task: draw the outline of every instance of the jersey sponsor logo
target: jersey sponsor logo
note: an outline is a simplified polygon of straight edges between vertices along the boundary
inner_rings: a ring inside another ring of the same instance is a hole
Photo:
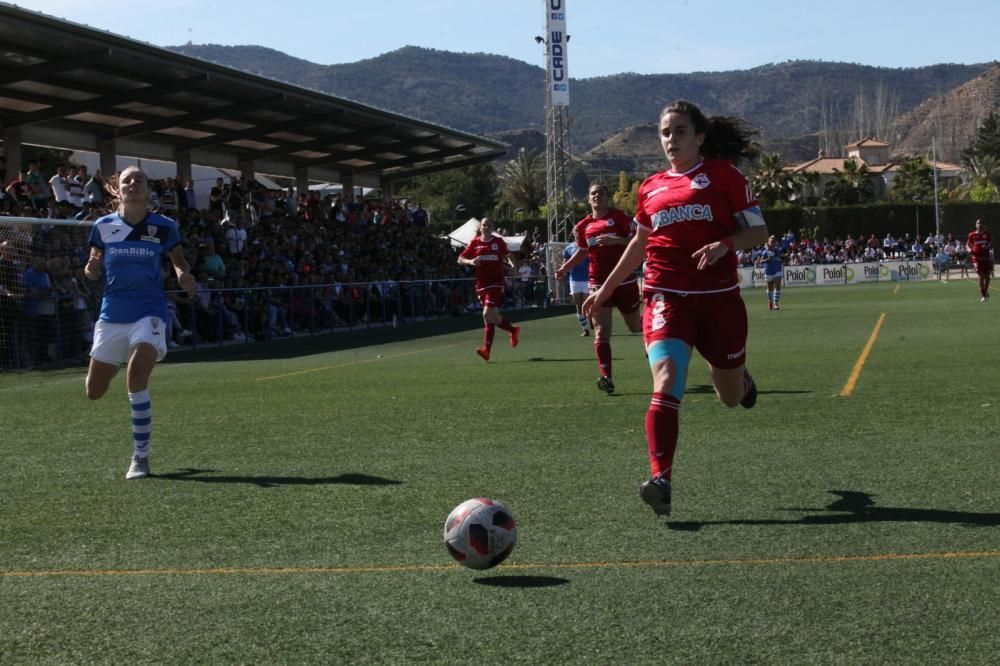
[[[147,235],[141,236],[141,241],[152,242],[159,244],[161,243],[160,239],[157,237],[157,233],[158,229],[155,225],[147,225]]]
[[[609,218],[605,220],[605,223],[607,227],[612,227],[616,224],[613,218]]]
[[[108,254],[112,256],[136,256],[153,257],[157,254],[155,251],[149,248],[141,247],[125,247],[113,246],[108,249]]]
[[[649,198],[661,192],[668,190],[668,186],[663,185],[645,194],[645,198]]]
[[[479,255],[479,259],[485,261],[499,261],[498,255],[492,254],[483,254]]]
[[[699,190],[706,189],[710,184],[710,180],[706,173],[699,173],[692,179],[691,183],[690,188],[694,190]]]
[[[651,331],[658,331],[666,326],[666,318],[661,314],[657,314],[659,315],[654,315],[651,321]]]
[[[727,357],[728,360],[732,360],[737,359],[745,355],[746,348],[744,347],[735,353],[728,354]]]
[[[675,223],[689,221],[713,221],[711,205],[689,204],[688,205],[676,206],[655,213],[651,218],[654,230],[663,227],[668,226]]]
[[[603,239],[615,238],[614,234],[603,234],[598,236],[594,236],[586,239],[588,247],[599,245]]]
[[[494,251],[498,251],[498,247],[496,243],[492,243],[491,245],[491,249]]]

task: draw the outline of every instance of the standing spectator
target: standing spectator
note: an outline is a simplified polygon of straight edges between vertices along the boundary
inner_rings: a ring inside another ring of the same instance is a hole
[[[56,173],[48,181],[54,199],[56,204],[70,203],[69,195],[68,172],[65,164],[58,164]]]
[[[25,180],[27,184],[32,207],[35,211],[40,211],[48,208],[48,201],[51,197],[51,193],[46,180],[40,173],[40,166],[38,161],[33,160],[28,162],[28,172]]]
[[[93,175],[84,184],[84,201],[92,204],[98,208],[102,207],[105,201],[104,185],[100,170],[96,170]]]
[[[659,515],[671,514],[672,468],[679,430],[679,416],[692,350],[696,348],[708,363],[716,394],[726,406],[754,407],[757,396],[756,385],[746,369],[747,315],[738,284],[735,250],[755,247],[768,237],[766,225],[745,178],[732,162],[752,154],[751,133],[738,118],[707,117],[692,103],[680,100],[663,109],[659,122],[660,142],[671,168],[647,178],[638,189],[637,232],[613,271],[584,304],[585,312],[593,312],[611,298],[617,288],[645,260],[645,302],[643,332],[653,377],[653,393],[645,423],[651,478],[640,486],[640,497]]]
[[[247,240],[247,232],[242,218],[238,217],[232,225],[228,226],[225,232],[225,238],[227,243],[230,256],[237,257],[242,257]]]
[[[987,228],[980,218],[975,221],[975,229],[967,235],[966,247],[971,256],[979,278],[979,287],[981,295],[980,302],[984,303],[989,300],[989,288],[993,270],[992,237]]]
[[[152,412],[148,383],[156,363],[167,354],[166,321],[168,315],[161,271],[164,258],[170,258],[180,286],[191,295],[196,286],[183,253],[177,223],[148,211],[148,178],[141,168],[131,165],[119,174],[117,186],[120,203],[117,212],[99,219],[92,228],[90,238],[91,249],[84,273],[89,280],[105,277],[105,287],[100,316],[94,332],[94,340],[86,382],[86,397],[96,401],[106,393],[121,364],[127,363],[126,381],[131,411],[133,454],[125,479],[143,478],[150,474],[148,457],[150,448]]]
[[[502,302],[505,282],[504,264],[509,263],[512,268],[517,268],[502,237],[493,234],[493,222],[487,218],[482,218],[479,233],[459,255],[457,262],[461,265],[474,267],[476,276],[476,291],[483,308],[484,332],[484,341],[482,346],[476,349],[476,353],[485,361],[489,362],[495,331],[495,326],[499,326],[509,334],[511,348],[516,348],[519,342],[520,326],[511,324],[500,312],[499,307]]]
[[[632,221],[624,211],[609,207],[609,194],[607,185],[602,181],[596,181],[590,184],[588,197],[592,212],[578,222],[574,230],[578,251],[558,268],[555,275],[559,279],[564,278],[570,270],[587,258],[591,259],[588,279],[590,291],[595,293],[604,284],[624,253],[632,235]],[[630,331],[635,334],[642,331],[641,298],[635,274],[622,278],[616,286],[614,293],[591,314],[595,325],[594,347],[600,374],[597,384],[599,389],[610,394],[616,390],[613,381],[611,344],[613,307],[618,309]]]
[[[84,185],[89,179],[87,173],[87,167],[84,165],[80,165],[73,171],[76,171],[67,177],[68,200],[73,207],[75,214],[79,214],[82,210],[84,199]]]

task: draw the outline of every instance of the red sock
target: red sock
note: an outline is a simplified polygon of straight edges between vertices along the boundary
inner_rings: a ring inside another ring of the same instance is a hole
[[[491,349],[493,343],[495,332],[495,325],[490,323],[485,325],[484,332],[484,345],[488,351]]]
[[[508,332],[513,332],[513,327],[505,316],[501,316],[499,323],[497,325],[502,329]]]
[[[610,341],[606,339],[601,338],[594,341],[595,351],[601,375],[611,377],[612,375],[612,357]]]
[[[668,394],[655,392],[652,397],[649,409],[646,414],[645,427],[651,472],[651,476],[655,478],[661,475],[668,479],[671,478],[673,460],[678,438],[680,401]]]

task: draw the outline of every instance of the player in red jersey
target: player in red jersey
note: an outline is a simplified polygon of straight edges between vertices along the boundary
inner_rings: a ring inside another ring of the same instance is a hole
[[[475,267],[476,279],[476,291],[483,308],[484,330],[484,344],[475,351],[485,361],[489,362],[496,325],[509,333],[511,347],[517,347],[519,340],[520,326],[511,324],[499,311],[499,307],[503,300],[505,281],[504,263],[516,269],[516,265],[503,238],[493,234],[493,224],[487,217],[480,222],[480,232],[459,255],[458,264]]]
[[[590,259],[588,283],[591,292],[597,291],[617,264],[632,237],[632,220],[621,210],[609,207],[609,194],[607,185],[600,180],[590,184],[588,197],[592,212],[576,225],[574,231],[578,251],[558,268],[555,275],[560,280],[574,267],[586,259]],[[631,333],[642,331],[641,298],[636,277],[632,275],[625,278],[603,306],[597,309],[593,317],[595,328],[594,347],[601,376],[597,384],[599,389],[613,394],[611,340],[613,307],[618,307]]]
[[[639,187],[636,216],[637,232],[607,280],[584,304],[585,311],[593,310],[609,299],[614,290],[645,260],[643,332],[653,378],[653,396],[644,421],[652,478],[641,485],[640,496],[659,515],[670,515],[672,465],[678,437],[679,413],[693,347],[708,361],[715,392],[726,406],[754,407],[757,395],[756,385],[746,369],[747,312],[739,291],[735,250],[753,248],[768,239],[767,228],[746,180],[730,160],[753,154],[752,134],[739,119],[719,117],[706,118],[694,103],[678,100],[663,110],[659,123],[660,141],[671,168],[648,178]]]
[[[971,256],[979,277],[979,287],[981,295],[980,302],[987,302],[989,298],[989,287],[994,268],[994,264],[992,256],[992,239],[991,235],[981,220],[977,219],[975,223],[975,230],[967,234],[966,247]]]

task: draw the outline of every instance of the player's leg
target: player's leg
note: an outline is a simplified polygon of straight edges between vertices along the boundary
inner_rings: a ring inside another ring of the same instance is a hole
[[[95,325],[91,356],[85,383],[85,389],[88,399],[93,400],[100,399],[107,391],[121,364],[127,360],[128,352],[128,327],[120,324],[113,324],[103,321],[98,321]]]
[[[598,388],[609,393],[614,392],[614,385],[612,379],[612,360],[611,341],[613,308],[607,305],[597,309],[592,316],[595,325],[594,348],[600,375],[598,382]]]
[[[615,305],[621,314],[627,327],[631,333],[639,333],[643,331],[642,310],[642,298],[638,288],[638,282],[632,282],[618,287],[613,297]]]
[[[582,291],[574,291],[572,296],[576,311],[578,322],[581,328],[581,336],[588,336],[592,328],[592,324],[587,317],[583,314],[582,305],[586,298],[586,293]]]
[[[685,388],[692,347],[686,339],[691,335],[690,320],[684,316],[683,300],[678,297],[655,294],[648,297],[643,316],[644,335],[653,381],[653,391],[645,419],[645,430],[651,478],[640,486],[640,497],[659,515],[669,515],[671,510],[673,460],[678,441],[679,429],[679,412]],[[672,310],[668,327],[665,311]]]
[[[133,453],[126,479],[144,478],[149,475],[149,458],[152,427],[152,409],[150,395],[148,389],[150,376],[157,362],[165,357],[167,348],[163,321],[156,317],[147,317],[136,323],[132,328],[130,339],[130,348],[126,378],[130,405],[133,442]]]
[[[773,311],[774,307],[774,281],[770,279],[765,276],[767,292],[768,305],[768,309]]]
[[[782,283],[782,279],[783,278],[779,277],[772,281],[774,285],[773,292],[773,306],[775,310],[780,310],[781,292]]]
[[[699,297],[697,307],[697,349],[708,363],[715,391],[721,402],[730,408],[739,405],[749,409],[755,405],[757,394],[756,384],[745,367],[747,334],[748,332],[746,310],[738,289],[720,294]]]
[[[91,358],[89,363],[87,375],[85,381],[85,389],[88,399],[93,400],[100,399],[107,391],[113,378],[117,375],[119,365],[107,363]]]

